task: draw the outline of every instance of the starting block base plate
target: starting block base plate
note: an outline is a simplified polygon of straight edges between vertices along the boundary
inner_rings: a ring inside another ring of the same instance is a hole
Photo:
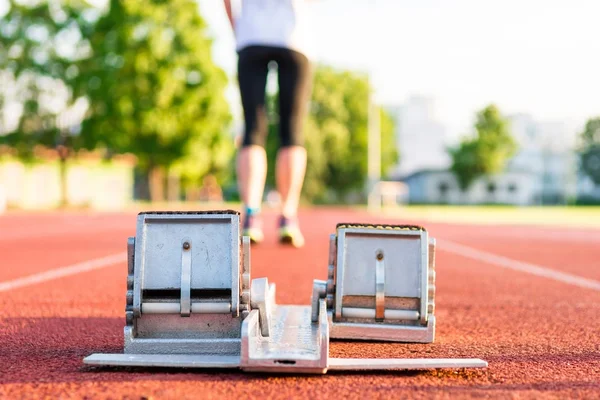
[[[362,359],[330,358],[328,362],[328,370],[341,370],[345,371],[354,370],[420,370],[431,369],[454,368],[481,368],[489,366],[486,361],[479,359]]]
[[[90,355],[84,359],[84,363],[89,365],[106,366],[131,367],[197,368],[213,368],[217,369],[222,368],[231,369],[240,367],[240,356],[234,356],[209,355],[179,354],[103,354],[99,353]]]
[[[240,356],[197,355],[137,354],[94,354],[84,359],[84,364],[99,366],[166,368],[240,369]],[[420,370],[450,368],[485,368],[488,364],[484,360],[478,359],[352,359],[330,358],[328,362],[328,370],[347,371],[394,370]],[[270,372],[278,371],[272,368]],[[290,372],[288,369],[281,372]]]
[[[260,333],[258,310],[253,310],[243,323],[241,355],[194,354],[94,354],[84,359],[84,364],[102,366],[188,368],[225,369],[239,369],[252,372],[322,374],[330,370],[346,371],[389,370],[416,370],[446,368],[476,368],[487,367],[487,362],[479,359],[374,359],[328,358],[329,323],[326,313],[325,301],[321,299],[319,320],[317,324],[311,323],[311,306],[278,306],[273,303],[273,319],[270,324],[271,337],[263,337]],[[274,299],[274,286],[272,292],[270,299]]]
[[[313,324],[311,320],[311,306],[277,306],[273,301],[269,337],[263,337],[260,333],[257,311],[252,311],[243,324],[242,333],[242,369],[247,371],[266,372],[314,373],[321,374],[326,372],[327,368],[329,338],[325,301],[321,300],[321,314],[319,323]]]

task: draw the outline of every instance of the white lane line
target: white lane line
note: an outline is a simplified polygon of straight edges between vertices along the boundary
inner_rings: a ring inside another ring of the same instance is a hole
[[[119,253],[86,261],[72,265],[62,267],[24,277],[4,282],[0,282],[0,292],[3,292],[40,283],[86,272],[110,266],[122,262],[126,262],[127,252],[121,252]]]
[[[468,246],[445,240],[439,240],[437,244],[440,249],[479,261],[500,267],[526,273],[533,275],[550,279],[564,283],[589,289],[600,291],[600,281],[594,280],[554,270],[550,268],[512,259],[506,257],[483,251]]]
[[[484,233],[486,237],[494,238],[529,239],[543,241],[571,242],[580,243],[596,243],[600,242],[600,231],[588,232],[575,232],[566,230],[560,231],[542,231],[538,230],[534,231],[530,230],[526,231],[522,229],[518,230],[514,229],[504,229],[496,231],[487,231]],[[480,229],[479,232],[474,232],[467,237],[480,238],[483,234]]]
[[[70,227],[68,226],[63,228],[57,228],[39,229],[34,232],[28,231],[9,232],[8,230],[4,232],[0,230],[0,241],[10,241],[37,238],[35,239],[42,238],[72,235],[89,235],[96,234],[100,232],[113,232],[116,230],[131,230],[129,228],[116,226],[90,228],[90,230],[81,230],[80,227]]]

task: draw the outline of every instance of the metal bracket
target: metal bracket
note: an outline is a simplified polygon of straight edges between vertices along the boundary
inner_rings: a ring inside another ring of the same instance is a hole
[[[163,213],[139,214],[137,237],[128,239],[128,284],[124,354],[94,354],[84,359],[85,364],[95,365],[194,368],[234,368],[250,371],[323,374],[329,370],[377,370],[486,367],[487,362],[477,359],[342,359],[329,357],[329,341],[333,337],[423,342],[423,331],[428,333],[434,323],[432,289],[434,281],[430,259],[416,266],[410,263],[430,254],[431,245],[423,231],[409,238],[392,234],[385,228],[338,228],[338,234],[330,237],[328,281],[315,281],[311,306],[277,305],[275,301],[275,286],[265,278],[250,280],[250,240],[239,236],[239,216],[234,211],[204,213]],[[352,286],[346,287],[345,277],[363,273],[372,278],[373,286],[362,288],[371,293],[372,307],[356,302]],[[418,251],[404,258],[403,268],[418,268],[418,273],[403,271],[416,280],[396,288],[398,251]],[[426,325],[421,325],[423,304],[415,301],[398,300],[398,292],[414,284],[420,286],[410,292],[418,295],[421,302],[425,301]],[[361,271],[349,260],[348,256],[367,257]],[[422,273],[426,278],[425,295],[421,286]],[[406,248],[398,240],[408,240],[412,244]],[[426,244],[426,252],[422,253],[422,239]],[[178,299],[172,299],[173,292],[180,294]]]
[[[375,282],[376,286],[375,290],[376,296],[376,302],[375,321],[382,322],[385,318],[385,273],[384,254],[382,249],[377,249],[375,257]]]
[[[191,240],[185,237],[182,241],[181,272],[181,282],[180,313],[182,317],[189,317],[191,314],[191,285],[192,261]]]
[[[270,289],[267,278],[253,279],[251,290],[251,307],[257,311],[260,324],[260,331],[263,337],[269,337],[271,328],[271,315],[272,303],[269,292],[273,291],[272,297],[274,294],[274,287]]]

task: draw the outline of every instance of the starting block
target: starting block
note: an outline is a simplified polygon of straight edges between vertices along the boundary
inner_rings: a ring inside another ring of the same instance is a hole
[[[435,332],[435,239],[429,239],[427,231],[418,226],[351,224],[337,224],[337,234],[330,235],[328,278],[327,282],[315,280],[312,299],[313,321],[318,317],[318,299],[326,299],[331,338],[424,343],[433,343]]]
[[[350,359],[329,357],[330,338],[428,343],[434,341],[434,242],[423,228],[415,227],[338,224],[336,233],[330,237],[329,281],[314,281],[312,305],[277,305],[275,299],[275,286],[265,278],[250,279],[250,238],[240,236],[240,214],[233,211],[208,212],[151,212],[138,214],[136,237],[128,239],[128,269],[123,354],[94,354],[84,359],[85,364],[112,366],[200,368],[225,368],[278,373],[324,373],[330,370],[395,370],[487,367],[487,362],[477,359]]]

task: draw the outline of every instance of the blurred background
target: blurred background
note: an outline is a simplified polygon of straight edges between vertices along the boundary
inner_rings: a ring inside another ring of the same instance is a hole
[[[305,128],[309,161],[303,196],[305,204],[345,204],[396,207],[400,205],[488,205],[519,206],[600,204],[600,29],[597,23],[600,7],[598,0],[485,0],[419,0],[316,0],[311,3],[316,70],[309,122]],[[235,42],[221,0],[0,0],[0,210],[71,208],[117,210],[149,203],[196,207],[225,202],[238,203],[234,163],[243,121],[237,86]],[[270,129],[277,129],[276,66],[272,68],[268,82]],[[265,201],[274,207],[278,200],[271,163]],[[273,162],[278,136],[272,133],[267,147]]]

